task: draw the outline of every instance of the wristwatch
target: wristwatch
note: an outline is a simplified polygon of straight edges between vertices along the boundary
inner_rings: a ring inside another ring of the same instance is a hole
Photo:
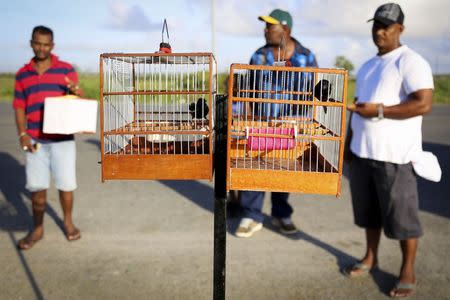
[[[384,118],[384,105],[382,104],[378,104],[377,109],[378,114],[377,118],[380,120]]]

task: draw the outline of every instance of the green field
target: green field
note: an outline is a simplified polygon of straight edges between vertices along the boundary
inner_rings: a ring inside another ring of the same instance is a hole
[[[450,104],[450,75],[438,75],[434,77],[435,89],[433,103],[441,103]],[[99,99],[99,75],[92,73],[80,73],[80,85],[84,92],[84,97],[94,99]],[[11,101],[14,93],[14,74],[10,73],[0,73],[0,101]],[[225,93],[225,83],[227,76],[226,72],[219,74],[219,89],[220,93]],[[348,86],[348,100],[351,101],[354,96],[355,83],[354,80],[350,80]]]
[[[94,99],[99,99],[99,75],[90,73],[81,73],[79,79],[80,83],[80,87],[81,87],[84,93],[84,97]],[[0,73],[0,101],[10,101],[13,99],[14,91],[14,79],[15,75],[11,73]]]
[[[9,101],[13,98],[14,90],[14,74],[8,73],[4,73],[0,74],[0,101]]]

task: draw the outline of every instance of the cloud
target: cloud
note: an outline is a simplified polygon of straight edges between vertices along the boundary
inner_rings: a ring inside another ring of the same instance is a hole
[[[138,4],[129,5],[121,1],[111,1],[108,6],[110,14],[106,26],[111,29],[115,29],[127,31],[147,31],[162,28],[160,23],[151,22],[144,12],[144,11]]]
[[[349,36],[367,36],[371,25],[365,22],[372,17],[377,7],[387,0],[310,0],[306,1],[292,0],[279,1],[269,0],[265,1],[257,0],[245,0],[245,7],[242,0],[216,1],[216,30],[221,33],[240,35],[260,35],[262,28],[257,19],[259,15],[268,13],[275,8],[279,8],[287,10],[292,14],[294,22],[293,32],[309,35],[330,36],[342,35]],[[448,11],[450,11],[450,1],[397,0],[405,13],[405,36],[412,37],[424,37],[428,38],[435,37],[450,37],[450,28],[448,18]],[[199,0],[199,4],[191,4],[191,6],[198,5],[207,6],[209,1]]]
[[[242,0],[216,1],[215,11],[216,19],[216,30],[220,33],[244,36],[258,36],[262,35],[263,28],[263,24],[258,20],[258,16],[268,14],[275,8],[279,8],[287,10],[295,3],[295,0],[282,1],[268,0],[270,1],[250,0],[245,0],[245,7]]]
[[[342,1],[322,0],[316,0],[299,7],[295,13],[299,15],[301,22],[304,26],[300,31],[309,34],[328,36],[340,35],[353,36],[363,36],[368,34],[371,26],[366,21],[372,17],[377,7],[387,1],[383,0],[369,0],[365,1],[353,0]],[[450,11],[450,2],[446,1],[399,0],[398,2],[401,6],[405,14],[405,36],[412,37],[424,37],[428,38],[437,37],[449,37],[450,32],[448,18],[448,11]]]
[[[216,26],[217,36],[223,37],[220,46],[224,47],[228,44],[238,46],[240,51],[233,51],[233,46],[228,46],[229,50],[218,49],[220,54],[220,63],[225,62],[247,61],[251,50],[263,45],[263,26],[257,17],[270,11],[275,8],[281,8],[290,11],[294,20],[293,36],[297,38],[317,55],[320,66],[325,67],[333,67],[335,57],[340,54],[349,58],[355,66],[355,71],[366,60],[376,54],[376,49],[371,39],[371,23],[365,22],[372,17],[377,7],[387,2],[384,0],[315,0],[275,1],[245,0],[245,8],[240,0],[230,0],[226,1],[216,1]],[[405,14],[405,30],[402,36],[402,41],[416,50],[430,62],[435,72],[448,72],[450,68],[450,28],[448,18],[448,11],[450,11],[450,1],[397,0]],[[246,41],[251,39],[260,45],[249,46]],[[255,40],[261,37],[261,43]]]
[[[95,5],[90,6],[92,17],[86,17],[83,21],[86,25],[80,27],[78,33],[66,21],[59,25],[56,18],[50,26],[58,27],[56,54],[69,55],[68,59],[87,69],[94,69],[98,67],[98,55],[103,52],[152,52],[158,49],[161,38],[162,20],[167,17],[170,35],[170,41],[174,52],[202,52],[214,49],[219,69],[227,71],[231,63],[247,63],[252,53],[265,42],[263,33],[264,23],[258,20],[258,15],[269,14],[275,7],[287,10],[292,14],[294,23],[293,36],[315,53],[321,67],[333,67],[335,56],[343,55],[350,59],[357,69],[361,64],[376,53],[376,48],[373,44],[370,33],[371,24],[366,22],[371,17],[378,6],[387,0],[237,0],[215,0],[215,35],[211,34],[211,0],[171,0],[162,2],[131,0],[110,0],[106,1],[95,1]],[[427,59],[435,72],[450,73],[450,28],[447,14],[450,9],[450,1],[432,0],[396,0],[402,7],[405,13],[405,31],[402,36],[402,41]],[[12,50],[7,52],[8,58],[0,62],[0,69],[14,71],[23,64],[23,58],[31,55],[29,47],[23,40],[17,41],[17,34],[6,34],[6,38],[0,42],[2,48]],[[20,18],[5,17],[3,21],[14,27],[23,28]],[[75,9],[67,9],[67,18],[79,19],[80,13]],[[32,24],[41,23],[41,17],[33,14],[27,18]],[[17,16],[24,13],[23,6],[17,5]],[[78,2],[74,2],[67,7],[81,7]],[[52,15],[58,12],[56,7],[50,7]],[[98,27],[99,15],[102,24]],[[214,36],[214,46],[210,38]]]

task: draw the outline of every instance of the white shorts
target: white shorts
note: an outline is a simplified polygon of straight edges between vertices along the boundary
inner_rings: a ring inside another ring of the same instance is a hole
[[[50,175],[54,180],[55,186],[58,190],[67,192],[75,190],[77,188],[76,179],[76,148],[74,139],[69,141],[65,141],[46,143],[42,143],[37,151],[33,153],[29,152],[26,152],[26,187],[30,192],[34,192],[48,189],[50,185]]]

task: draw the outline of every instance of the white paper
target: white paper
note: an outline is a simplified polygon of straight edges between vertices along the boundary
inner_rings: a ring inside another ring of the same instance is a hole
[[[71,134],[83,132],[84,133],[95,133],[97,125],[97,110],[98,104],[96,100],[91,100],[64,96],[62,97],[46,97],[44,105],[44,117],[43,132],[50,134]]]

